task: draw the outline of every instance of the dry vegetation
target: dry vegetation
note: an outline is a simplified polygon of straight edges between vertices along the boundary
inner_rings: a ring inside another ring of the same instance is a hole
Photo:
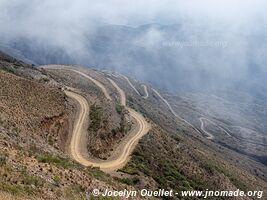
[[[174,117],[164,104],[160,103],[158,96],[154,94],[150,90],[150,99],[144,100],[139,96],[125,83],[123,79],[118,79],[121,85],[127,93],[128,104],[152,120],[155,124],[149,134],[142,139],[134,152],[131,160],[121,171],[132,175],[132,179],[140,179],[133,185],[140,188],[145,186],[149,188],[171,188],[175,190],[195,189],[202,190],[208,189],[229,190],[238,188],[242,190],[262,190],[267,191],[266,182],[266,176],[267,172],[266,167],[260,163],[237,152],[208,140],[202,135],[201,135],[181,121]],[[140,84],[132,81],[136,85]]]
[[[37,69],[34,74],[18,61],[5,57],[7,60],[1,59],[0,82],[0,181],[0,199],[83,199],[95,188],[103,189],[107,188],[114,189],[118,189],[127,187],[97,169],[83,167],[76,163],[70,160],[65,151],[68,141],[72,116],[72,112],[74,107],[67,102],[63,93],[58,87],[52,86],[49,84],[54,81]],[[43,77],[47,77],[48,81],[39,78],[31,75],[41,73]],[[14,66],[13,62],[19,63]],[[27,73],[27,76],[22,75]]]
[[[56,80],[68,86],[79,89],[84,97],[85,96],[89,103],[90,107],[89,122],[87,138],[88,138],[87,145],[89,154],[93,157],[97,158],[106,159],[109,157],[116,146],[127,133],[131,128],[131,124],[129,121],[129,116],[127,112],[120,104],[113,101],[108,101],[104,96],[100,89],[96,86],[89,80],[78,74],[74,72],[61,70],[59,74],[58,70],[48,70],[48,74]],[[110,83],[106,81],[104,76],[92,70],[78,69],[88,74],[106,85],[110,92],[111,96],[118,99],[118,97],[115,92],[114,88],[110,87]]]
[[[45,71],[39,70],[3,55],[1,55],[0,64],[0,178],[0,199],[85,199],[86,193],[97,187],[101,190],[108,188],[115,190],[133,187],[137,189],[147,188],[152,189],[163,188],[177,191],[194,189],[201,190],[234,190],[238,188],[244,190],[262,190],[267,191],[266,184],[267,168],[258,162],[221,145],[208,140],[186,124],[175,118],[148,86],[149,98],[145,99],[135,93],[123,79],[117,77],[116,81],[127,94],[127,104],[144,115],[152,124],[152,129],[147,135],[143,137],[134,151],[130,161],[114,178],[96,169],[84,167],[76,163],[69,158],[66,149],[69,139],[76,108],[74,102],[67,100],[60,88],[63,84],[77,89],[88,101],[90,108],[88,127],[88,152],[94,157],[106,159],[122,138],[126,135],[132,124],[127,112],[118,102],[106,100],[100,89],[86,79],[74,73],[64,71],[50,70]],[[104,75],[92,70],[80,69],[84,72],[88,73],[105,85],[113,98],[119,100],[118,95],[106,80]],[[143,95],[140,83],[132,81],[140,91]],[[218,130],[210,125],[206,128]],[[188,120],[194,121],[191,114]],[[191,105],[192,110],[196,110],[195,106]]]

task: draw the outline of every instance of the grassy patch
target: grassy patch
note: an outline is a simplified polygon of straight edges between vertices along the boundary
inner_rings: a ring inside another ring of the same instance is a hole
[[[140,182],[140,179],[137,177],[133,177],[135,178],[119,178],[118,180],[123,183],[129,185],[135,185]]]
[[[121,132],[121,127],[116,127],[118,128],[113,128],[111,131],[112,136],[114,137]]]
[[[15,74],[15,70],[13,68],[9,67],[2,66],[4,67],[0,68],[0,69],[9,73]]]
[[[34,195],[38,194],[40,188],[44,186],[45,181],[41,178],[30,174],[26,171],[26,167],[22,168],[22,169],[17,171],[12,168],[13,167],[7,166],[5,168],[5,172],[9,175],[13,175],[12,181],[0,181],[0,190],[7,192],[13,195],[23,195],[21,194],[28,195]]]
[[[42,152],[37,148],[38,147],[34,144],[31,144],[29,150],[29,156],[34,156]]]
[[[127,96],[127,104],[130,108],[135,109],[135,105],[134,107],[135,103],[134,100],[131,96]]]
[[[134,103],[134,101],[132,97],[131,96],[127,96],[127,101],[131,102],[129,103]]]
[[[52,136],[50,134],[48,137],[48,144],[52,146],[54,145],[54,141]]]
[[[120,115],[121,115],[124,107],[121,105],[117,103],[116,104],[116,112]]]
[[[62,166],[64,168],[71,168],[77,166],[74,163],[69,160],[65,158],[59,157],[61,156],[56,156],[46,153],[42,154],[41,154],[37,156],[36,157],[39,162],[47,163],[52,164],[59,166]]]
[[[223,174],[227,177],[229,178],[229,179],[232,183],[234,185],[239,189],[243,191],[248,191],[248,189],[246,185],[247,184],[245,184],[232,173],[227,170],[224,168],[220,166],[218,166],[210,162],[207,164],[207,168],[210,172],[214,173],[216,171]]]
[[[22,184],[31,186],[33,185],[37,187],[43,187],[44,183],[44,180],[38,177],[34,176],[31,175],[27,173],[26,168],[24,168],[21,170],[21,174]]]
[[[90,106],[90,116],[89,114],[90,120],[90,124],[89,128],[93,130],[94,131],[96,131],[100,129],[103,115],[103,111],[102,107],[99,106],[95,104],[94,104]]]
[[[126,173],[132,175],[137,175],[138,174],[138,170],[134,167],[130,165],[127,165],[125,166],[121,169],[118,170],[118,172],[121,172]]]
[[[0,167],[6,165],[8,156],[8,154],[1,152],[0,153]]]
[[[130,162],[124,167],[119,171],[133,175],[144,174],[149,177],[153,178],[156,183],[158,188],[172,188],[175,192],[186,190],[190,190],[195,189],[204,190],[208,188],[206,184],[200,178],[200,180],[196,177],[191,177],[190,174],[188,176],[187,172],[177,165],[177,160],[172,157],[168,157],[168,155],[156,154],[158,153],[154,152],[158,150],[149,151],[147,148],[147,143],[140,142],[140,144],[135,150],[132,156],[131,162]],[[131,185],[135,185],[131,180],[121,180],[125,183]],[[178,137],[174,139],[179,141]],[[168,146],[165,147],[168,148]]]
[[[56,186],[59,186],[61,181],[60,177],[56,175],[56,176],[53,177],[53,181],[54,181]]]
[[[31,195],[35,194],[35,190],[30,186],[26,185],[27,186],[21,185],[12,185],[8,183],[0,182],[0,190],[10,193],[10,194],[15,195],[22,194]]]
[[[107,181],[109,179],[109,175],[107,174],[106,174],[98,168],[94,167],[87,167],[88,170],[87,171],[90,175],[99,180],[103,181]]]
[[[83,200],[87,199],[86,196],[86,192],[78,185],[70,185],[72,186],[68,187],[64,190],[64,196],[65,198],[63,199],[75,200],[79,200],[79,199]]]

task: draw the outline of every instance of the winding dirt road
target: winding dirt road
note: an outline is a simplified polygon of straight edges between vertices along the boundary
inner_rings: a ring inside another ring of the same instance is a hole
[[[184,122],[195,130],[199,133],[201,134],[201,132],[197,129],[189,122],[181,117],[174,111],[172,107],[166,99],[156,90],[152,88],[153,92],[157,94],[161,100],[165,103],[173,115],[180,120]],[[206,120],[213,124],[217,126],[217,125],[208,119],[201,117],[199,119],[201,123],[201,129],[206,135],[208,140],[209,138],[210,140],[214,139],[214,137],[211,133],[205,130],[205,124],[204,120]],[[131,82],[127,77],[123,75],[119,75],[122,76],[124,78],[136,93],[141,96],[145,99],[147,99],[149,94],[148,93],[146,85],[141,85],[144,87],[145,95],[146,96],[142,96]],[[220,127],[218,127],[222,130],[229,136],[231,136],[228,132]]]
[[[184,122],[195,130],[199,133],[201,134],[201,132],[193,125],[189,122],[181,117],[174,111],[172,107],[166,99],[156,90],[152,88],[153,92],[157,94],[161,100],[165,103],[173,115],[180,120]],[[147,99],[149,96],[148,89],[147,91],[147,86],[143,84],[142,86],[143,86],[145,93],[145,95],[143,96],[141,95],[135,87],[131,82],[128,77],[127,77],[123,75],[119,75],[124,78],[132,88],[138,95],[142,96],[142,97],[142,98]],[[201,129],[206,133],[207,132],[203,130],[205,129],[202,129],[202,124],[201,125]],[[212,136],[210,133],[209,136]],[[202,123],[202,121],[200,122]]]
[[[140,94],[140,93],[131,82],[128,77],[121,74],[119,76],[123,77],[128,83],[130,86],[136,93],[137,94],[143,98],[146,99],[149,97],[149,92],[148,94],[147,86],[143,84],[142,85],[143,89],[144,88],[145,95],[144,96]]]
[[[124,78],[135,92],[140,96],[142,96],[139,92],[134,86],[131,82],[128,77],[125,76],[120,74],[120,76]]]
[[[189,122],[186,120],[182,118],[178,115],[177,114],[173,109],[167,100],[164,98],[162,96],[158,91],[152,88],[153,92],[155,92],[160,98],[168,107],[169,109],[175,117],[176,117],[187,124],[199,133],[201,134],[201,132],[197,129]],[[206,120],[215,125],[218,127],[229,136],[231,136],[228,132],[221,127],[220,127],[216,124],[210,120],[206,118],[202,117],[199,118],[199,119],[201,123],[201,128],[200,126],[201,131],[203,131],[206,135],[207,136],[206,138],[211,140],[214,139],[214,136],[209,132],[205,130],[205,124],[204,120]]]
[[[199,118],[199,119],[201,123],[201,130],[207,135],[207,139],[211,139],[210,140],[214,139],[214,137],[210,132],[206,131],[204,127],[205,127],[205,121],[204,123],[205,118],[201,118],[203,117]]]
[[[136,120],[138,124],[138,128],[135,134],[129,139],[125,145],[123,143],[123,146],[119,145],[117,149],[120,149],[120,154],[113,159],[104,161],[91,159],[82,153],[82,148],[80,145],[83,134],[86,134],[86,127],[83,126],[88,118],[89,108],[87,101],[85,98],[78,94],[70,91],[65,91],[66,95],[71,98],[75,100],[79,103],[80,107],[79,114],[75,121],[72,138],[71,137],[70,152],[74,159],[81,164],[87,166],[98,167],[104,171],[113,171],[118,169],[122,167],[126,164],[130,157],[132,151],[140,138],[148,132],[150,127],[142,116],[138,113],[130,109],[129,111],[132,117]]]
[[[108,100],[112,100],[104,85],[98,81],[86,74],[82,72],[68,67],[69,66],[55,65],[44,65],[46,66],[42,66],[42,68],[47,69],[62,70],[71,71],[76,73],[88,79],[93,82],[93,83],[99,87],[104,94],[105,96]]]
[[[122,106],[126,106],[126,96],[124,92],[112,79],[108,78],[107,78],[110,82],[116,89],[120,95],[120,102]]]
[[[199,119],[201,123],[201,127],[200,128],[203,133],[206,134],[207,138],[211,140],[214,139],[214,135],[209,132],[205,130],[205,120],[208,121],[216,126],[220,129],[226,134],[231,137],[232,135],[227,131],[223,128],[217,125],[217,124],[207,118],[201,117]],[[173,115],[179,119],[187,124],[199,133],[201,134],[201,132],[197,129],[189,122],[178,115],[173,109],[167,100],[156,90],[152,88],[153,92],[157,94],[160,98],[167,106]],[[149,95],[146,84],[145,86],[143,83],[142,86],[144,89],[145,95],[143,96],[139,93],[139,92],[131,82],[128,77],[121,74],[117,75],[118,74],[114,75],[114,74],[109,72],[110,74],[111,75],[117,78],[121,77],[125,79],[133,90],[139,95],[143,98],[146,99],[150,96]]]
[[[217,124],[210,120],[206,118],[202,117],[199,118],[199,119],[201,123],[201,130],[206,134],[208,139],[214,139],[214,136],[209,132],[205,130],[205,122],[204,122],[205,120],[216,126],[222,131],[226,134],[231,137],[232,135],[227,131],[223,128],[217,125]]]
[[[173,115],[180,120],[184,122],[195,130],[199,133],[201,134],[199,130],[194,127],[191,123],[184,119],[179,116],[173,109],[167,100],[156,90],[152,88],[153,92],[157,94],[161,100],[165,103]]]
[[[149,96],[148,89],[147,91],[147,86],[143,84],[142,85],[144,89],[145,95],[141,97],[144,97],[142,98],[147,99]]]
[[[136,122],[136,126],[122,141],[118,146],[115,154],[105,161],[101,160],[93,159],[89,158],[86,154],[84,150],[85,147],[81,145],[85,144],[83,140],[86,138],[87,129],[86,124],[88,120],[89,112],[89,106],[87,100],[83,97],[75,92],[68,90],[64,91],[66,95],[71,98],[78,102],[79,106],[79,111],[78,116],[75,121],[70,146],[70,151],[71,155],[75,160],[81,164],[86,166],[99,167],[101,170],[109,172],[116,170],[124,166],[128,161],[133,150],[141,137],[148,133],[150,129],[150,124],[146,122],[145,118],[140,114],[134,110],[126,106],[126,97],[124,92],[112,79],[108,79],[110,82],[116,89],[120,95],[120,101],[123,106],[129,111],[129,113]],[[110,97],[105,87],[101,83],[89,76],[79,71],[75,70],[67,69],[68,70],[78,73],[83,76],[87,77],[98,86],[105,94],[106,98]],[[65,69],[65,68],[61,66],[60,69]],[[51,69],[53,68],[48,66],[47,68]]]

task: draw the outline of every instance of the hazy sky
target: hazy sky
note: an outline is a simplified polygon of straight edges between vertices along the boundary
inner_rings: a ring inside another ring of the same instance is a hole
[[[31,0],[24,1],[18,0],[0,0],[0,17],[1,29],[15,29],[19,30],[23,28],[23,25],[31,25],[31,28],[37,27],[40,28],[48,23],[52,26],[53,25],[64,27],[67,23],[82,23],[91,20],[100,20],[108,23],[115,24],[134,25],[154,22],[165,23],[174,23],[179,22],[182,18],[205,22],[215,23],[222,21],[229,23],[251,23],[256,20],[266,20],[266,13],[267,1],[261,0],[226,0],[222,1],[216,0],[163,0],[101,0],[96,1],[84,0],[45,0],[47,1]]]
[[[17,0],[0,0],[0,33],[1,43],[19,38],[21,36],[29,39],[38,46],[38,43],[48,44],[60,47],[76,58],[86,52],[85,58],[90,55],[90,33],[94,33],[95,25],[104,23],[133,26],[152,23],[193,25],[186,30],[187,41],[193,41],[194,37],[204,40],[199,42],[207,41],[217,39],[212,33],[219,33],[219,40],[223,42],[228,42],[228,48],[221,51],[221,54],[217,54],[212,48],[209,53],[209,59],[207,59],[207,54],[202,54],[201,49],[197,53],[191,48],[177,49],[174,53],[182,55],[184,66],[193,70],[197,69],[201,64],[208,73],[226,74],[235,78],[237,73],[240,76],[247,77],[242,75],[250,73],[250,60],[252,59],[259,63],[260,68],[266,72],[264,59],[266,52],[267,18],[267,0],[261,0],[162,0],[99,0],[95,1],[87,0],[29,0],[25,1]],[[133,43],[149,49],[154,50],[153,44],[159,41],[170,42],[164,38],[159,30],[153,30],[144,34]],[[130,66],[127,60],[123,60],[128,56],[124,56],[116,60],[122,61],[118,65],[118,69],[125,64]],[[160,71],[164,66],[158,66]],[[190,55],[195,55],[193,60]],[[200,34],[195,33],[200,30]],[[135,69],[142,71],[142,66],[140,69]],[[253,53],[251,51],[253,45]]]
[[[261,0],[226,0],[222,1],[216,0],[124,0],[100,0],[96,1],[86,0],[47,0],[43,1],[37,0],[29,0],[25,1],[17,0],[0,0],[0,36],[4,39],[13,37],[24,36],[52,41],[56,42],[60,45],[70,38],[81,38],[84,32],[94,28],[91,23],[100,22],[115,24],[136,26],[142,24],[153,23],[172,24],[187,21],[199,25],[205,25],[209,28],[214,28],[219,29],[223,26],[229,29],[237,29],[241,26],[253,31],[258,23],[262,28],[267,21],[267,16],[266,11],[267,5],[267,1]]]

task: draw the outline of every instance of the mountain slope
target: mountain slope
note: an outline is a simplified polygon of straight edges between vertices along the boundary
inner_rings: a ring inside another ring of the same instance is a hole
[[[1,132],[0,137],[0,175],[1,179],[0,184],[0,196],[6,198],[9,196],[13,199],[83,199],[95,188],[103,188],[118,189],[127,187],[96,169],[88,168],[82,166],[72,161],[69,157],[67,151],[69,144],[69,139],[72,126],[75,109],[75,103],[66,101],[66,97],[55,82],[51,78],[40,71],[25,64],[16,64],[18,61],[9,57],[8,62],[5,60],[1,60],[1,65],[6,71],[0,70],[0,96],[1,102],[0,107],[1,111],[0,117],[1,121],[0,128]],[[40,74],[47,79],[33,78],[32,74]],[[9,69],[14,69],[11,74]]]
[[[213,119],[203,110],[198,110],[192,102],[183,97],[173,97],[149,85],[109,72],[83,68],[79,66],[64,66],[77,71],[70,70],[42,68],[35,68],[3,54],[1,58],[0,84],[1,134],[0,142],[1,154],[0,176],[2,181],[0,187],[1,195],[11,195],[15,197],[38,199],[62,199],[83,198],[95,188],[102,190],[107,188],[113,190],[147,188],[153,190],[160,188],[171,189],[175,191],[188,190],[233,190],[240,189],[245,191],[252,190],[267,191],[266,184],[267,166],[254,159],[221,144],[220,140],[232,137],[224,133],[219,135],[220,127],[225,127],[223,119]],[[63,90],[69,89],[83,97],[83,102],[89,105],[89,112],[84,112],[85,117],[83,121],[83,139],[78,141],[77,145],[84,147],[81,152],[86,161],[106,162],[120,154],[123,146],[129,144],[131,133],[140,128],[132,113],[141,113],[151,125],[151,129],[144,136],[130,142],[134,148],[131,155],[119,170],[106,174],[97,169],[81,165],[73,159],[70,149],[73,131],[81,109],[79,103],[65,95]],[[198,114],[205,116],[202,129]],[[215,136],[212,140],[208,138],[203,129]],[[106,93],[97,85],[96,81],[105,88]],[[110,96],[111,100],[105,96]]]

